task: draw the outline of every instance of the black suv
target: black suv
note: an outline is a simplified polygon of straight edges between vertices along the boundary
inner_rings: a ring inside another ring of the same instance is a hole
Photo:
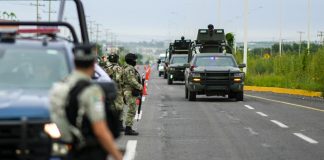
[[[237,65],[237,64],[232,54],[220,53],[201,53],[194,56],[190,64],[187,64],[187,68],[185,72],[185,97],[192,101],[196,100],[196,95],[219,96],[224,96],[228,95],[229,98],[234,98],[239,101],[243,101],[243,94],[244,82],[245,74],[239,69],[245,67],[245,64]]]

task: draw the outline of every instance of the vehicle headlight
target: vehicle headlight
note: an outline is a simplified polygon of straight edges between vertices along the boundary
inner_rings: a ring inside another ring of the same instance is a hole
[[[45,133],[47,133],[51,138],[56,139],[60,138],[61,136],[61,134],[56,124],[54,123],[49,123],[44,125],[44,129]]]
[[[200,73],[192,73],[192,77],[200,77]]]
[[[234,77],[238,77],[243,78],[244,77],[244,73],[234,73]]]

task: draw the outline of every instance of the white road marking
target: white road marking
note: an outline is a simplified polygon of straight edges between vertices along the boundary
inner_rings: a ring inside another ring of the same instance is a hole
[[[126,145],[126,150],[125,154],[123,158],[123,160],[134,160],[136,152],[137,140],[129,140]]]
[[[254,110],[254,108],[249,105],[244,105],[245,107],[251,110]]]
[[[271,122],[275,123],[277,125],[282,128],[289,128],[289,127],[281,122],[280,122],[276,120],[271,120]]]
[[[312,144],[317,144],[319,143],[315,140],[302,134],[303,133],[294,133],[294,135]]]
[[[278,103],[280,103],[288,105],[297,107],[311,110],[322,112],[324,112],[324,110],[319,109],[317,108],[306,106],[301,105],[297,104],[295,104],[287,102],[275,100],[270,99],[257,96],[256,96],[245,94],[245,96],[246,96],[259,99],[270,101]]]
[[[268,117],[269,116],[261,112],[255,112],[258,114],[264,117]]]

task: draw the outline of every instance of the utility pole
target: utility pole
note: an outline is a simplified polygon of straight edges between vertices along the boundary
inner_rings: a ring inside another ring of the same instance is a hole
[[[318,35],[317,35],[320,39],[320,44],[323,45],[324,45],[323,38],[324,36],[324,32],[322,31],[318,31]]]
[[[244,50],[243,63],[247,64],[246,65],[245,69],[244,67],[243,70],[246,74],[247,72],[247,67],[248,67],[247,63],[247,59],[248,45],[248,20],[249,0],[245,0],[244,3]]]
[[[48,11],[43,11],[44,13],[48,13],[48,21],[51,21],[51,14],[56,13],[56,11],[52,11],[51,0],[49,0],[48,9]]]
[[[40,4],[39,5],[39,0],[36,0],[36,1],[35,5],[34,3],[29,4],[32,6],[36,6],[36,21],[38,22],[40,19],[39,11],[39,7],[43,7],[46,5]]]
[[[218,0],[218,9],[217,13],[218,11],[217,16],[218,16],[217,21],[218,25],[217,23],[216,26],[221,26],[221,0]]]
[[[283,6],[282,1],[284,0],[280,0],[279,9],[279,28],[280,26],[279,31],[279,54],[281,57],[282,53],[282,4]]]
[[[96,29],[96,43],[98,43],[99,35],[99,31],[100,33],[99,29],[99,25],[101,24],[96,24],[97,28]]]
[[[93,24],[96,22],[94,21],[89,20],[88,23],[89,21],[89,28],[88,26],[89,29],[89,33],[90,41],[93,40]]]
[[[299,38],[300,38],[299,41],[300,41],[299,46],[299,56],[301,54],[301,50],[302,40],[302,34],[304,34],[304,32],[300,31],[298,31],[299,35],[300,35]]]
[[[311,34],[310,36],[311,32],[310,34],[311,30],[310,28],[311,18],[311,0],[308,0],[308,37],[307,50],[307,54],[310,54],[310,44]]]

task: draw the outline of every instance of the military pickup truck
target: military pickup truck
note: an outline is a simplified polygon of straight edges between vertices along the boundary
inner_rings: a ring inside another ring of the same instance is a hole
[[[198,51],[194,50],[195,53],[189,64],[185,64],[187,68],[185,72],[185,97],[190,101],[195,101],[197,95],[216,96],[224,96],[224,98],[227,94],[229,99],[235,99],[238,101],[243,101],[244,97],[244,83],[245,75],[240,69],[245,67],[247,65],[243,64],[238,65],[235,60],[235,59],[231,53],[231,49],[226,43],[224,31],[223,29],[215,29],[211,30],[203,29],[199,29],[197,39],[192,46],[193,48],[198,49]]]
[[[175,40],[173,44],[169,46],[169,55],[166,64],[166,69],[167,81],[169,85],[173,84],[173,81],[184,81],[184,76],[185,64],[189,62],[189,54],[191,54],[191,40],[185,40],[185,38],[181,36],[181,40]]]

